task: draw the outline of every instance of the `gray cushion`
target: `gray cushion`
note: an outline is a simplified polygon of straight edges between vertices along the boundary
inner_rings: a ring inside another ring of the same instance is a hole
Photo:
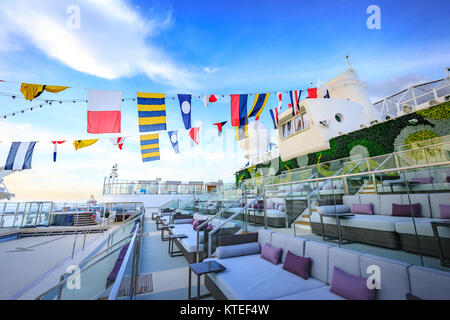
[[[322,243],[311,241],[305,241],[305,252],[304,257],[311,257],[311,275],[312,277],[321,281],[327,284],[328,276],[328,253],[330,246]]]
[[[395,232],[395,223],[399,221],[403,221],[403,219],[410,219],[403,217],[395,217],[380,215],[373,215],[357,214],[353,216],[346,218],[340,218],[341,226],[360,228],[376,230],[380,231]]]
[[[346,205],[329,205],[325,206],[322,206],[318,207],[318,213],[330,214],[331,213],[347,213],[351,212],[351,209]]]
[[[415,266],[411,266],[408,268],[411,290],[411,294],[425,300],[450,300],[450,273],[442,271],[426,268]]]
[[[260,244],[257,242],[251,242],[249,243],[248,243],[233,245],[217,247],[215,254],[216,257],[222,259],[240,256],[255,254],[259,254],[261,250]]]
[[[380,215],[382,214],[380,200],[380,196],[375,194],[363,194],[361,195],[360,196],[360,203],[363,204],[372,203],[375,215]]]
[[[361,276],[360,265],[360,254],[349,250],[336,247],[329,248],[329,255],[328,280],[328,284],[331,284],[333,275],[333,270],[335,266],[344,271],[350,274],[357,276]]]
[[[309,290],[296,293],[276,299],[277,300],[344,300],[346,299],[342,297],[335,294],[330,291],[330,286],[324,286],[326,287],[322,287]]]
[[[263,247],[265,243],[271,243],[271,239],[272,231],[268,229],[259,229],[258,232],[258,242],[260,243],[261,247]]]
[[[311,278],[305,280],[298,276],[282,269],[282,264],[275,265],[261,258],[260,255],[250,255],[246,256],[236,257],[225,259],[214,259],[227,268],[225,271],[215,274],[209,274],[228,299],[247,300],[265,300],[274,299],[292,294],[298,292],[325,286],[321,281]]]
[[[418,235],[425,236],[434,237],[434,235],[430,221],[448,221],[448,219],[423,218],[416,218],[415,222],[417,233]],[[415,234],[414,224],[412,218],[406,217],[403,220],[395,223],[395,229],[397,233],[406,234]],[[437,229],[440,237],[446,238],[450,238],[450,229],[445,227],[438,227]]]
[[[347,196],[343,196],[343,204],[348,206],[350,209],[351,211],[352,205],[353,204],[359,204],[360,202],[360,196],[358,195],[345,195]]]
[[[441,204],[445,204],[449,205],[450,203],[450,193],[435,193],[429,195],[430,200],[432,217],[435,218],[440,218],[440,210],[439,205]]]
[[[386,215],[391,216],[392,214],[392,203],[401,204],[403,203],[402,196],[401,194],[395,195],[381,195],[380,198],[380,211],[378,214]]]
[[[299,256],[303,256],[304,252],[304,245],[305,239],[300,238],[287,235],[275,232],[273,232],[271,238],[271,242],[270,244],[274,247],[283,249],[282,253],[281,262],[284,262],[285,257],[288,250],[295,254]]]
[[[408,268],[409,264],[393,260],[366,254],[360,256],[361,275],[364,277],[368,277],[372,274],[367,274],[367,268],[372,265],[377,265],[380,269],[380,284],[381,288],[377,290],[376,298],[380,300],[404,300],[406,297],[406,293],[410,293],[408,273]]]

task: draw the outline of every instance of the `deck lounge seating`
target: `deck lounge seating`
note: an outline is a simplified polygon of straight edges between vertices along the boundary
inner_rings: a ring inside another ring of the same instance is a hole
[[[440,218],[439,204],[449,204],[450,193],[436,193],[434,194],[413,194],[377,195],[365,195],[343,196],[343,202],[348,208],[347,212],[351,212],[352,203],[366,204],[372,202],[374,215],[356,214],[352,217],[341,219],[342,235],[344,239],[396,249],[402,249],[407,251],[418,252],[417,242],[415,236],[413,221],[411,217],[402,217],[392,216],[392,203],[401,204],[420,203],[422,218],[414,218],[420,241],[422,253],[433,256],[439,256],[438,240],[434,237],[430,221],[449,221]],[[324,225],[325,233],[329,235],[336,235],[336,219],[324,217]],[[439,234],[442,240],[444,248],[450,249],[450,233],[448,228],[438,228]],[[311,217],[311,226],[314,233],[322,234],[319,215],[314,213]]]
[[[196,261],[197,245],[197,231],[193,229],[193,225],[189,223],[190,219],[181,221],[181,218],[178,222],[176,222],[170,232],[173,234],[184,234],[188,237],[181,239],[175,239],[174,241],[178,248],[182,251],[184,256],[189,263],[193,263]],[[207,248],[204,245],[204,241],[207,236],[207,231],[200,231],[199,234],[200,239],[199,240],[200,260],[202,260],[206,255]],[[221,229],[219,234],[223,235],[228,233],[233,234],[239,231],[242,228],[231,222],[229,222]],[[198,214],[194,214],[193,219],[201,220],[205,220],[209,218],[208,216]],[[219,219],[214,219],[210,222],[212,226],[215,227],[223,221]]]
[[[274,247],[283,249],[281,263],[275,265],[261,258],[260,253],[242,255],[236,250],[236,256],[225,258],[211,258],[207,260],[215,260],[226,267],[225,271],[219,273],[206,275],[205,284],[216,299],[268,300],[272,299],[287,300],[340,300],[344,298],[330,291],[330,285],[333,279],[333,270],[335,266],[352,275],[360,277],[370,277],[367,268],[373,265],[379,266],[381,271],[381,289],[376,290],[375,298],[382,300],[405,300],[408,293],[422,299],[450,299],[450,273],[423,268],[392,260],[335,247],[320,243],[273,232],[269,230],[260,229],[258,233],[257,240],[260,246],[269,243]],[[310,277],[306,280],[282,268],[288,250],[297,255],[312,258]]]

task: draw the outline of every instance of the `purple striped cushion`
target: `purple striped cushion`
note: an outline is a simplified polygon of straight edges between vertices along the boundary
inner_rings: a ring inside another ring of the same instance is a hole
[[[370,300],[374,299],[374,295],[375,291],[367,287],[367,278],[360,277],[349,274],[342,270],[334,266],[332,281],[330,291],[338,295],[347,299],[354,300]]]
[[[266,243],[263,247],[261,253],[261,258],[262,258],[276,265],[277,265],[280,259],[282,253],[282,249],[280,248],[276,248],[271,246],[270,244]]]
[[[440,210],[440,218],[443,219],[450,219],[450,205],[443,204],[439,204]]]
[[[372,203],[364,204],[359,204],[353,203],[352,206],[352,213],[355,214],[362,214],[373,215],[373,205]]]
[[[411,217],[411,207],[414,214],[414,217],[421,217],[421,207],[420,203],[412,204],[411,206],[408,204],[405,205],[401,204],[397,204],[393,203],[392,206],[392,216],[409,217]]]
[[[294,254],[289,251],[287,251],[287,252],[283,266],[283,269],[300,276],[301,277],[306,280],[308,279],[310,272],[311,258],[305,258],[298,256]]]

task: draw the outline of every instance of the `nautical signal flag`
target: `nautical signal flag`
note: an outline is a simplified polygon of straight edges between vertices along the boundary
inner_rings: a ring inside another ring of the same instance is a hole
[[[302,91],[303,90],[292,90],[294,91],[289,91],[289,93],[291,104],[290,103],[291,107],[292,114],[294,117],[297,113],[298,115],[299,107],[299,103]]]
[[[270,109],[270,114],[274,125],[274,129],[277,129],[278,125],[279,109],[277,106],[276,108],[272,109]]]
[[[278,103],[278,107],[280,111],[282,108],[282,92],[277,92]]]
[[[110,140],[114,146],[115,145],[118,146],[119,149],[122,150],[124,142],[126,138],[124,137],[118,137],[116,138],[110,138]]]
[[[165,94],[161,93],[151,93],[137,92],[137,96],[139,129],[140,132],[144,132],[159,131],[166,130],[166,113],[165,98]]]
[[[248,95],[246,94],[234,94],[232,95],[231,96],[231,125],[234,126],[238,126],[243,125],[248,123],[247,112],[247,105]]]
[[[21,86],[20,90],[22,94],[23,94],[25,99],[30,101],[37,97],[38,97],[42,94],[44,90],[48,92],[57,93],[64,90],[68,88],[69,87],[61,86],[52,86],[36,84],[22,83]]]
[[[198,145],[199,143],[199,133],[200,127],[194,127],[189,130],[189,135],[194,143]]]
[[[88,89],[87,96],[87,132],[95,134],[104,133],[121,133],[121,115],[122,91],[96,90]]]
[[[156,134],[141,135],[140,138],[141,151],[142,157],[142,161],[145,162],[151,161],[160,160],[159,143],[159,133],[154,133]]]
[[[307,90],[308,94],[308,98],[310,99],[315,98],[317,98],[317,88],[308,88]]]
[[[330,99],[328,98],[330,98],[329,91],[328,89],[325,89],[323,90],[325,93],[323,97],[324,98]]]
[[[31,165],[32,157],[34,149],[36,142],[12,142],[10,150],[5,165],[4,170],[16,170],[31,169]]]
[[[191,100],[192,96],[189,94],[178,94],[178,98],[182,115],[183,121],[186,130],[191,128]]]
[[[171,143],[174,150],[174,152],[178,154],[179,152],[178,140],[177,131],[168,131],[169,139]]]
[[[209,103],[213,103],[217,101],[217,97],[214,95],[204,95],[203,98],[203,102],[206,107],[208,107]]]
[[[60,144],[64,143],[66,141],[51,141],[54,145],[53,160],[53,162],[56,162],[57,154],[57,145]]]
[[[253,117],[258,118],[264,109],[270,94],[268,93],[264,93],[266,94],[255,94],[255,99],[247,118]]]
[[[73,143],[75,150],[89,146],[97,142],[100,139],[88,139],[86,140],[75,140]]]
[[[212,125],[216,125],[218,130],[218,136],[220,137],[222,133],[223,126],[228,122],[226,121],[222,121],[224,122],[215,123]]]

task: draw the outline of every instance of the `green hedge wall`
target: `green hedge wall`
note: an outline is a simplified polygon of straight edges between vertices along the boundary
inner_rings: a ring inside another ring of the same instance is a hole
[[[373,126],[344,135],[336,137],[330,140],[330,149],[306,155],[308,159],[307,165],[317,164],[323,162],[348,157],[350,156],[350,151],[355,147],[367,149],[370,157],[394,152],[396,147],[407,143],[412,140],[416,142],[418,138],[423,137],[423,139],[432,136],[442,136],[450,134],[450,102],[446,102],[436,106],[400,117],[395,119],[383,122]],[[235,173],[237,185],[243,180],[248,179],[255,175],[258,171],[271,166],[272,162],[268,161],[242,170]],[[299,166],[296,159],[289,160],[284,162],[278,157],[279,166],[276,175],[278,175],[283,171],[298,168]],[[412,125],[409,121],[415,118],[418,122]]]

